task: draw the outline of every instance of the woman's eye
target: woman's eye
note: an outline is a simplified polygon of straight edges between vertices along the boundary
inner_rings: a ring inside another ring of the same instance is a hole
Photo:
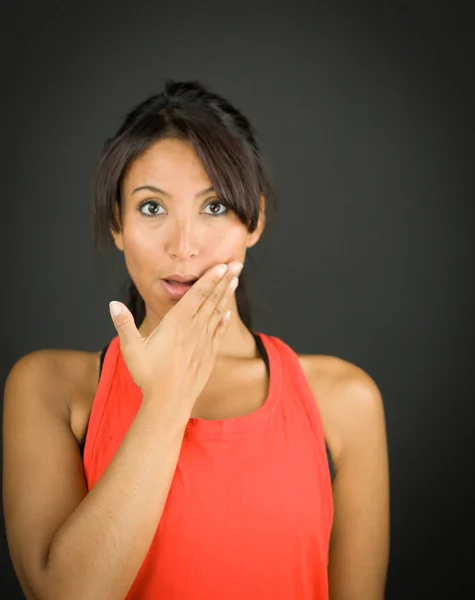
[[[147,201],[140,206],[140,212],[146,216],[154,216],[158,214],[160,214],[157,210],[161,207],[157,202],[151,201]],[[150,207],[150,206],[154,208],[151,212],[147,210],[143,210],[147,207]]]
[[[212,210],[211,214],[219,216],[227,213],[228,212],[228,208],[222,203],[217,201],[213,201],[207,205],[207,209],[209,207],[217,207],[221,206],[224,210],[220,212],[215,211],[217,210]]]

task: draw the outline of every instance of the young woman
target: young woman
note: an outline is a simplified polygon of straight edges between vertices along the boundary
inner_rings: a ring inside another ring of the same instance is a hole
[[[43,349],[22,357],[11,369],[5,386],[3,428],[3,487],[6,528],[12,563],[28,600],[243,600],[381,600],[384,596],[389,544],[388,460],[383,405],[378,387],[362,369],[334,356],[298,355],[280,338],[253,331],[241,273],[247,250],[257,243],[264,229],[266,209],[275,199],[251,123],[232,105],[197,82],[168,82],[164,92],[145,101],[130,113],[103,152],[94,181],[96,242],[111,242],[123,253],[130,280],[129,303],[113,302],[110,308],[117,334],[101,353]]]

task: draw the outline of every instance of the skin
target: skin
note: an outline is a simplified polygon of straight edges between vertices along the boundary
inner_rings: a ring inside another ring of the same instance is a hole
[[[42,350],[22,358],[12,370],[5,388],[4,431],[4,512],[12,561],[27,598],[35,600],[36,596],[29,590],[27,573],[38,569],[38,553],[87,493],[81,472],[79,444],[83,441],[97,387],[100,353],[59,350]],[[257,230],[251,234],[231,211],[223,216],[210,216],[224,210],[213,191],[197,198],[198,193],[212,185],[192,146],[177,140],[161,140],[131,165],[123,181],[122,196],[123,203],[121,231],[112,233],[117,248],[123,252],[127,268],[145,302],[146,317],[140,328],[141,335],[148,335],[177,301],[167,298],[159,280],[173,272],[190,273],[200,276],[213,265],[238,261],[245,264],[246,250],[258,242],[265,225],[265,199],[261,196],[261,213]],[[299,360],[314,395],[337,473],[333,483],[334,516],[328,569],[331,600],[383,600],[389,549],[389,482],[386,433],[382,398],[376,383],[359,367],[336,357],[317,355],[299,355]],[[213,419],[232,418],[256,410],[265,400],[267,393],[267,374],[253,337],[239,317],[234,294],[230,303],[231,319],[221,342],[214,370],[192,413],[191,417]],[[162,189],[170,195],[145,190],[133,191],[147,185]],[[146,200],[152,202],[138,211],[139,205]],[[164,216],[145,217],[158,211]]]

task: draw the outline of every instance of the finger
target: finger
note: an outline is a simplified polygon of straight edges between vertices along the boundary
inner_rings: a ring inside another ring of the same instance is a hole
[[[127,307],[122,302],[112,301],[109,305],[111,317],[115,328],[119,336],[120,340],[121,351],[123,351],[127,346],[136,341],[142,339],[140,333],[135,324],[133,316]]]
[[[219,316],[218,322],[224,315],[224,310],[220,303],[223,296],[228,290],[230,284],[234,277],[242,271],[242,264],[238,262],[234,262],[229,264],[226,274],[210,293],[206,301],[201,305],[197,314],[202,321],[208,327],[209,322],[214,312]]]
[[[237,277],[233,277],[226,287],[219,301],[212,311],[207,321],[207,330],[209,335],[213,336],[222,321],[226,318],[226,314],[228,311],[228,306],[231,299],[237,286],[239,281]]]
[[[219,323],[216,329],[212,338],[212,342],[213,348],[214,353],[217,354],[220,342],[221,342],[230,320],[231,310],[227,310],[224,316]]]
[[[216,287],[222,280],[228,268],[226,264],[221,264],[210,269],[196,282],[175,307],[177,308],[187,316],[193,318]]]

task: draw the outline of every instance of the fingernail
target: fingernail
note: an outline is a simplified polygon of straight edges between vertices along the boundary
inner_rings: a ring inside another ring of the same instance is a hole
[[[219,276],[223,276],[227,269],[227,265],[225,264],[218,266],[215,273]]]
[[[234,274],[236,274],[236,275],[240,273],[243,267],[243,264],[239,263],[235,263],[230,267],[230,271]]]
[[[113,317],[117,316],[121,312],[122,308],[120,303],[115,301],[111,301],[109,304],[110,312]]]

